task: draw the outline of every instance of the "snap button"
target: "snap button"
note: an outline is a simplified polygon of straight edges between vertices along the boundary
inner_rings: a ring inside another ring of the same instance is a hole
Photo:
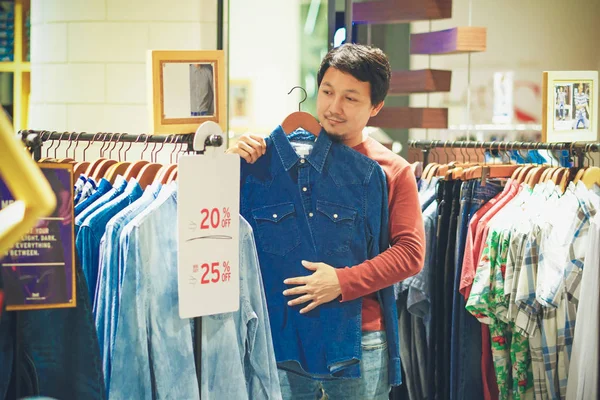
[[[310,216],[312,218],[314,215],[311,211],[309,214],[309,218]]]
[[[333,216],[335,220],[336,219],[338,218],[338,214],[334,214]]]
[[[279,216],[277,214],[273,214],[273,218],[275,219]]]
[[[302,164],[306,163],[305,162],[305,159],[301,159],[300,162]]]
[[[304,192],[308,191],[307,190],[306,186],[305,188],[304,186],[302,190],[304,191],[302,192]]]

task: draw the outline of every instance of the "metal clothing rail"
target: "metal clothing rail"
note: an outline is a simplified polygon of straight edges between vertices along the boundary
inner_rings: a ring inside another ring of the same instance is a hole
[[[193,143],[194,133],[184,134],[158,135],[140,134],[112,133],[60,132],[54,131],[26,130],[22,130],[17,133],[25,145],[31,152],[36,160],[41,159],[41,151],[44,142],[51,140],[53,142],[58,141],[58,147],[62,141],[69,142],[91,142],[90,144],[96,142],[105,144],[128,143],[141,143],[139,144],[154,143],[177,144],[179,145],[187,144],[187,152],[193,151]],[[217,144],[216,141],[213,145],[220,146],[223,142],[221,137],[221,143]]]
[[[487,150],[491,151],[495,150],[500,151],[523,150],[548,150],[552,151],[563,150],[568,150],[571,155],[576,157],[580,165],[581,161],[586,153],[595,152],[600,152],[600,143],[582,142],[545,143],[537,142],[525,142],[513,141],[509,142],[499,141],[477,141],[423,140],[413,140],[409,142],[409,148],[414,148],[421,149],[423,153],[425,166],[428,162],[429,153],[433,148],[456,149],[478,149],[483,151]]]
[[[219,147],[223,145],[224,141],[223,136],[214,134],[207,137],[204,143],[204,150],[194,150],[194,133],[184,134],[151,135],[147,134],[109,133],[65,132],[32,130],[22,130],[17,133],[24,144],[32,154],[34,160],[39,161],[42,157],[42,148],[45,141],[58,141],[57,148],[62,141],[69,142],[90,142],[88,147],[95,142],[102,143],[106,145],[115,145],[123,142],[144,144],[149,143],[159,143],[175,145],[187,144],[187,151],[202,155],[208,146]],[[200,399],[202,391],[201,384],[201,376],[202,366],[201,362],[202,350],[202,318],[198,317],[194,319],[194,341],[196,349],[194,354]],[[22,348],[18,333],[19,329],[19,312],[16,312],[15,325],[15,357],[14,361],[17,398],[20,398],[20,366]]]

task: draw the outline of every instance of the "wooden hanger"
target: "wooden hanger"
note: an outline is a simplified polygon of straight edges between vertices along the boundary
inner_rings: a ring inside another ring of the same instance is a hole
[[[411,164],[411,170],[416,178],[420,178],[422,176],[423,172],[423,167],[421,162],[419,161],[418,161]]]
[[[301,111],[301,105],[307,98],[307,94],[305,89],[297,85],[296,87],[292,88],[288,94],[291,94],[294,89],[298,88],[302,90],[305,97],[299,104],[299,111],[291,113],[285,118],[281,124],[283,131],[288,135],[300,128],[302,128],[316,136],[320,134],[322,128],[319,122],[309,113]]]
[[[588,162],[588,167],[584,166],[580,168],[575,177],[573,181],[576,185],[582,178],[588,168],[589,170],[589,164]],[[587,159],[588,159],[588,155],[591,145],[592,144],[586,144],[584,151],[585,157]]]
[[[549,181],[548,180],[548,178],[554,170],[554,167],[550,166],[552,167],[547,168],[543,173],[540,179],[540,181],[545,182]]]
[[[93,178],[96,182],[103,178],[110,167],[118,163],[116,162],[118,161],[111,159],[105,159],[99,164],[93,174]]]
[[[177,164],[171,164],[163,166],[156,176],[156,180],[162,182],[160,183],[164,184],[168,183],[168,179],[172,172],[177,168]]]
[[[137,178],[140,172],[143,167],[149,164],[147,160],[140,159],[140,160],[132,162],[127,169],[124,174],[124,178],[128,181],[132,178]],[[149,135],[141,134],[132,144],[138,142],[142,135],[146,135],[145,146],[141,154],[142,157],[145,151],[148,146]]]
[[[80,176],[81,174],[85,174],[86,171],[90,164],[90,162],[84,161],[82,162],[76,163],[74,167],[74,172],[75,176]]]
[[[470,179],[475,179],[505,178],[511,177],[514,173],[520,166],[513,164],[488,165],[475,167],[475,169],[471,173]]]
[[[137,178],[142,168],[151,163],[145,160],[138,160],[129,165],[123,176],[128,181],[132,178]]]
[[[177,167],[169,174],[166,184],[170,183],[173,181],[177,180],[178,171]]]
[[[107,172],[105,174],[105,179],[107,179],[112,185],[116,179],[116,177],[120,175],[124,177],[125,173],[131,164],[131,162],[117,162],[108,168]]]
[[[531,187],[535,186],[538,182],[540,182],[542,174],[545,172],[546,168],[545,166],[541,165],[530,170],[525,179],[525,183],[529,185]]]
[[[143,190],[149,185],[154,182],[158,172],[163,166],[162,164],[154,163],[148,163],[142,167],[136,179]]]
[[[429,182],[430,177],[430,173],[434,165],[436,165],[436,163],[432,162],[426,165],[422,173],[422,179],[428,182]]]
[[[600,168],[593,166],[592,167],[588,167],[581,178],[581,180],[585,185],[588,189],[590,189],[595,185],[599,185],[600,187]]]
[[[107,159],[102,157],[96,160],[92,161],[89,165],[85,173],[85,175],[89,177],[93,177],[96,170],[101,163]]]
[[[558,186],[560,186],[560,182],[562,181],[564,175],[567,173],[568,169],[563,167],[559,167],[552,175],[552,182],[553,182]]]

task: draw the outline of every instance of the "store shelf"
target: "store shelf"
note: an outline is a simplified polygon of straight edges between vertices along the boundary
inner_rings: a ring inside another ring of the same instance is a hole
[[[378,0],[380,1],[356,3],[353,4],[353,22],[360,24],[374,24],[405,23],[413,21],[445,19],[452,17],[452,0]]]
[[[31,70],[31,66],[30,62],[20,62],[22,63],[14,62],[0,62],[0,72],[30,72]]]
[[[369,122],[369,126],[373,126],[382,128],[399,129],[424,128],[433,129],[446,129],[448,126],[448,109],[444,108],[420,108],[398,107],[390,107],[388,108],[383,108],[377,116],[372,118]]]
[[[16,68],[16,63],[12,62],[0,62],[0,72],[15,72]]]
[[[482,52],[486,50],[486,39],[487,29],[483,27],[458,27],[447,30],[414,34],[411,35],[411,54],[435,55],[438,54],[456,54],[476,52]]]
[[[394,71],[391,78],[389,95],[405,95],[421,93],[450,92],[451,84],[452,71],[425,69],[424,70],[402,71]]]

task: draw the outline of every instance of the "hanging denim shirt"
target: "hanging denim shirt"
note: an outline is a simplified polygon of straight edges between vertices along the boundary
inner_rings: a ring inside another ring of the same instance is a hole
[[[240,217],[239,251],[240,255],[239,269],[240,279],[240,309],[235,312],[203,317],[202,348],[202,400],[221,399],[252,400],[269,400],[282,398],[273,345],[265,295],[252,230],[248,222]]]
[[[120,399],[199,399],[199,392],[195,369],[190,320],[178,317],[177,265],[177,226],[174,222],[177,218],[176,186],[170,185],[163,188],[158,198],[141,214],[130,222],[131,228],[126,266],[121,295],[121,304],[115,346],[113,354],[109,398]]]
[[[277,127],[267,140],[267,153],[254,164],[242,163],[241,212],[254,229],[267,299],[278,367],[321,379],[360,377],[359,363],[361,359],[361,318],[362,298],[347,302],[331,301],[304,315],[298,313],[303,306],[287,306],[288,299],[281,293],[289,287],[282,282],[287,278],[312,274],[300,264],[302,260],[324,262],[337,268],[356,265],[375,256],[388,247],[387,185],[384,173],[376,162],[343,145],[332,142],[324,130],[320,133],[309,156],[303,159],[297,155],[281,127]],[[389,287],[378,293],[383,307],[390,353],[390,384],[399,384],[400,370],[397,314],[393,288]]]
[[[99,182],[95,191],[88,197],[78,203],[75,207],[74,212],[76,218],[88,207],[101,197],[112,189],[111,183],[107,180],[103,178]],[[88,186],[92,187],[88,180],[89,185],[86,183],[83,190],[84,194],[86,191]]]
[[[115,181],[114,186],[103,194],[98,199],[96,196],[100,191],[100,187],[88,200],[93,199],[92,203],[86,206],[86,208],[77,215],[75,219],[75,234],[76,240],[81,226],[84,222],[92,213],[124,192],[127,186],[127,181],[122,176],[118,176]],[[87,200],[81,203],[81,204],[85,203]]]
[[[82,219],[79,231],[76,237],[76,245],[78,253],[87,282],[92,304],[95,304],[96,286],[98,278],[99,252],[100,240],[105,231],[107,222],[118,212],[142,195],[142,190],[138,183],[133,179],[129,186],[123,178],[123,184],[116,186],[112,190],[83,212],[80,216]]]
[[[111,361],[118,321],[118,315],[120,304],[119,264],[120,252],[120,235],[125,226],[137,215],[151,204],[156,198],[162,186],[159,182],[155,182],[152,186],[147,187],[143,195],[112,218],[108,223],[100,244],[100,254],[99,281],[97,287],[97,306],[95,310],[95,319],[101,353],[107,392],[110,386]]]
[[[74,204],[77,204],[78,201],[81,196],[82,191],[84,187],[87,182],[87,180],[84,175],[80,175],[77,179],[74,184]]]

